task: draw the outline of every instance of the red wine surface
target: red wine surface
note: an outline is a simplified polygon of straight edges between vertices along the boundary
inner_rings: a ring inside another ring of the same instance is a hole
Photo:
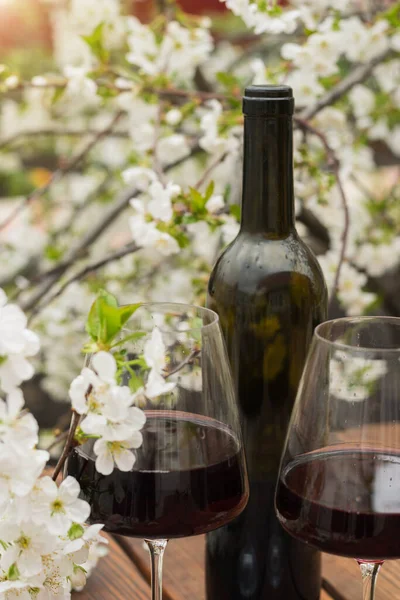
[[[244,455],[237,439],[227,427],[215,420],[188,413],[169,411],[147,411],[147,421],[143,429],[143,445],[136,451],[137,459],[131,472],[122,472],[115,468],[110,476],[100,475],[95,469],[95,457],[92,452],[92,444],[85,445],[75,450],[67,462],[67,473],[76,477],[81,486],[81,497],[89,502],[92,508],[90,523],[104,523],[106,531],[128,536],[148,538],[171,538],[195,535],[207,532],[225,524],[237,516],[247,503],[248,491],[245,480]]]
[[[289,533],[325,552],[367,560],[378,560],[400,558],[400,454],[386,454],[376,450],[358,451],[348,449],[313,453],[297,458],[284,469],[277,488],[276,505],[281,523]]]

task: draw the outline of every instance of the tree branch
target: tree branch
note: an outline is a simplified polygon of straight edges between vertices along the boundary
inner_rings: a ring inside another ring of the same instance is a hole
[[[67,430],[58,435],[45,449],[48,453],[49,452],[59,445],[62,442],[67,439],[69,431]]]
[[[54,172],[47,183],[34,191],[26,197],[20,205],[16,207],[0,225],[0,231],[7,227],[18,215],[21,211],[31,203],[35,199],[44,195],[56,181],[58,181],[66,174],[72,170],[80,163],[99,141],[100,141],[112,130],[124,113],[121,109],[114,117],[109,125],[104,129],[97,133],[97,135],[86,145],[84,149],[63,166]]]
[[[200,354],[200,350],[198,349],[194,349],[185,359],[174,368],[169,371],[165,370],[164,373],[164,378],[166,379],[180,371],[184,366],[192,364],[195,358]]]
[[[162,184],[165,185],[164,173],[158,156],[158,146],[160,135],[162,114],[163,108],[163,104],[161,99],[158,104],[157,112],[154,127],[154,132],[153,149],[152,147],[153,155],[153,168],[159,179]]]
[[[107,211],[102,214],[100,219],[96,222],[92,228],[87,231],[73,248],[68,252],[67,256],[63,259],[53,268],[52,273],[47,280],[43,282],[33,294],[24,301],[20,303],[21,307],[24,311],[29,311],[50,291],[68,269],[73,265],[75,261],[82,257],[86,251],[102,234],[111,225],[124,209],[128,206],[131,199],[137,196],[139,192],[135,187],[131,187],[123,192],[114,204]],[[202,152],[202,149],[196,144],[188,155],[168,165],[165,169],[166,172],[180,165],[190,158]]]
[[[215,159],[205,171],[201,177],[198,181],[195,186],[196,189],[200,188],[205,182],[214,169],[223,162],[228,155],[228,152],[224,152],[223,154]]]
[[[192,98],[196,99],[200,102],[205,102],[211,99],[217,99],[223,102],[229,100],[229,96],[214,91],[190,90],[172,87],[165,88],[161,88],[149,86],[143,86],[142,92],[154,94],[162,98],[167,98],[171,99],[176,98]],[[68,79],[60,80],[52,82],[50,81],[44,84],[36,84],[28,81],[20,83],[8,91],[12,92],[31,88],[40,89],[64,89],[68,84]],[[115,82],[105,81],[97,81],[99,86],[109,89],[117,93],[125,93],[127,90],[126,86],[120,87]]]
[[[376,65],[382,62],[391,55],[391,50],[386,50],[372,59],[368,63],[362,64],[357,67],[352,71],[342,80],[317,101],[315,105],[305,109],[299,113],[299,118],[305,121],[311,119],[324,108],[333,104],[357,84],[361,83],[367,79],[371,74]]]
[[[87,265],[64,282],[58,290],[53,294],[44,298],[43,302],[37,304],[31,313],[30,320],[41,310],[50,304],[57,298],[73,283],[82,279],[87,275],[98,270],[108,264],[117,260],[118,260],[127,255],[138,251],[140,248],[133,243],[128,244],[122,248],[94,262]]]
[[[330,146],[324,134],[303,119],[297,118],[295,120],[300,128],[307,131],[316,136],[320,139],[323,145],[334,174],[338,188],[344,216],[344,224],[341,239],[341,248],[339,256],[339,260],[335,276],[330,295],[330,308],[331,308],[336,296],[340,279],[341,270],[346,254],[347,244],[350,225],[350,214],[347,200],[340,174],[340,164],[333,150]]]
[[[55,136],[62,137],[83,137],[88,135],[97,136],[101,134],[101,131],[89,128],[84,130],[64,129],[56,129],[48,128],[35,131],[25,131],[19,132],[0,141],[0,149],[13,144],[24,138],[37,137],[51,137]],[[125,131],[111,131],[107,135],[118,138],[129,139],[129,134]]]
[[[75,433],[80,419],[80,415],[74,411],[72,411],[72,417],[71,424],[68,435],[66,443],[62,453],[58,461],[52,476],[52,480],[56,481],[58,476],[62,469],[66,460],[71,452],[73,447]]]

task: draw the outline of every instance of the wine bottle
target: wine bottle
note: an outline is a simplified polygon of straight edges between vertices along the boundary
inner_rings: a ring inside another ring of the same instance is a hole
[[[277,475],[288,423],[314,328],[326,317],[327,293],[323,276],[315,256],[299,237],[295,229],[293,177],[293,95],[290,86],[262,86],[247,87],[243,98],[244,126],[244,160],[241,227],[238,235],[217,260],[209,281],[207,305],[218,313],[227,345],[235,382],[241,418],[250,482],[250,499],[247,508],[237,520],[207,535],[206,564],[207,600],[318,600],[320,592],[321,577],[319,553],[286,535],[275,516],[274,497]]]

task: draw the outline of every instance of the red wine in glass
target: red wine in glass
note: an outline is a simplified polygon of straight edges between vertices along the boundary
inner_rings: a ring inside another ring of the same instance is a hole
[[[239,440],[227,426],[214,419],[195,414],[176,411],[155,410],[146,412],[147,421],[143,429],[143,444],[136,452],[137,458],[132,470],[128,472],[121,472],[116,468],[111,475],[105,476],[98,473],[95,468],[95,457],[92,451],[92,442],[76,448],[68,461],[67,473],[77,478],[81,488],[81,497],[91,504],[90,523],[105,523],[105,531],[127,536],[152,539],[185,537],[205,533],[226,524],[236,517],[245,507],[248,497],[247,481],[245,476],[244,455]]]
[[[282,470],[277,489],[276,506],[281,524],[293,536],[326,552],[374,562],[400,557],[400,453],[391,454],[374,449],[362,450],[348,448],[344,449],[313,452],[295,458]]]

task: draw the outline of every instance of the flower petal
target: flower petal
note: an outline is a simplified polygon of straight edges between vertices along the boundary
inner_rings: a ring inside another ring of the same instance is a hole
[[[84,523],[88,518],[90,514],[90,505],[85,501],[80,499],[76,499],[74,503],[66,506],[66,510],[67,514],[74,522],[79,523]]]
[[[24,399],[22,391],[20,389],[17,389],[10,391],[7,397],[8,416],[11,418],[16,418],[19,413],[24,405]]]
[[[51,516],[47,521],[47,526],[50,532],[51,533],[57,535],[66,535],[68,531],[71,524],[71,519],[67,515],[60,512],[54,512]]]
[[[92,365],[94,369],[102,380],[108,382],[115,382],[115,377],[117,369],[116,362],[112,354],[102,351],[94,355],[92,359]]]
[[[134,431],[129,439],[125,441],[124,446],[125,444],[127,448],[138,448],[142,445],[143,441],[143,437],[140,431]]]
[[[61,484],[58,491],[58,494],[63,503],[68,504],[73,503],[79,495],[80,491],[80,486],[76,479],[72,476],[68,476]]]
[[[114,453],[114,459],[120,471],[126,472],[131,470],[136,460],[136,456],[129,450],[125,449]]]
[[[147,383],[146,384],[146,395],[150,400],[158,396],[166,394],[172,391],[176,386],[176,382],[171,382],[167,383],[161,375],[157,373],[155,369],[152,369],[149,374]]]
[[[111,452],[107,451],[98,455],[95,465],[98,472],[103,475],[109,475],[113,472],[114,468],[114,461]]]
[[[137,429],[142,429],[146,421],[146,415],[144,411],[137,407],[130,407],[128,410],[128,421],[131,427]]]
[[[43,566],[42,563],[41,555],[32,549],[23,551],[18,559],[17,564],[22,576],[29,577],[37,574],[41,572]]]

